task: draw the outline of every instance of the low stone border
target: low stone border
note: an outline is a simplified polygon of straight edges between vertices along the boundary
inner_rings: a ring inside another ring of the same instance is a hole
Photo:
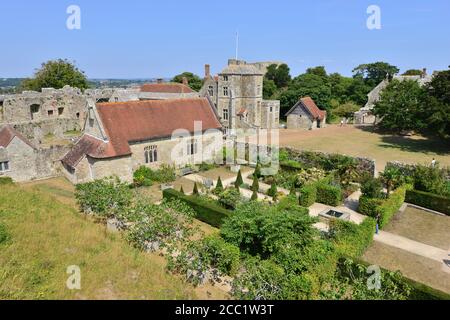
[[[405,206],[410,207],[418,209],[434,214],[441,216],[447,217],[448,216],[440,212],[430,209],[419,206],[414,204],[406,203],[403,205],[407,205]]]

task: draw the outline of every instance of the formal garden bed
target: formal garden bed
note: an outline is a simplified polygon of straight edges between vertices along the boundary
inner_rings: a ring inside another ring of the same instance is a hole
[[[168,262],[168,271],[180,275],[196,286],[209,282],[217,284],[227,282],[232,297],[239,299],[409,299],[417,297],[436,298],[443,297],[404,278],[399,272],[382,272],[382,290],[371,290],[367,288],[366,267],[358,260],[373,241],[377,217],[384,226],[398,209],[411,185],[403,181],[390,181],[386,172],[382,180],[373,178],[367,170],[358,167],[358,162],[344,156],[332,156],[333,161],[324,161],[313,164],[299,161],[287,153],[281,153],[282,167],[278,173],[271,176],[263,176],[259,171],[263,168],[258,162],[252,175],[246,179],[239,170],[233,183],[224,186],[221,176],[209,178],[215,182],[210,188],[195,181],[192,190],[165,189],[161,204],[154,204],[134,191],[130,186],[115,179],[105,179],[77,186],[77,197],[82,211],[98,216],[100,221],[113,221],[134,247],[146,251],[156,251],[165,256]],[[316,228],[319,218],[310,216],[308,207],[317,202],[334,207],[339,206],[345,197],[358,189],[360,183],[363,187],[363,199],[360,208],[368,217],[359,224],[334,218],[329,219],[327,232],[321,232]],[[218,229],[216,234],[205,237],[193,222],[196,218]],[[159,172],[160,176],[173,178],[169,169],[163,168],[166,172]],[[167,179],[152,179],[160,181]]]

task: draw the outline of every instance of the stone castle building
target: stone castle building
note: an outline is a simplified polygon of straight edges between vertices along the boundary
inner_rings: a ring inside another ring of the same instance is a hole
[[[267,129],[279,127],[280,109],[280,102],[276,100],[263,100],[263,80],[267,63],[250,63],[240,60],[230,59],[227,66],[215,77],[211,76],[209,64],[205,66],[205,75],[204,84],[200,92],[201,95],[206,95],[210,97],[216,107],[225,131],[239,129],[256,128]]]
[[[327,114],[326,111],[320,110],[317,106],[312,98],[308,97],[304,97],[299,100],[286,114],[287,120],[287,129],[301,129],[312,130],[320,128],[324,128],[326,125],[326,118]]]
[[[131,182],[133,178],[133,172],[139,167],[143,165],[156,168],[163,164],[172,164],[179,168],[190,164],[197,164],[214,159],[217,153],[221,153],[223,138],[222,127],[211,101],[207,98],[191,98],[106,103],[90,104],[88,110],[82,138],[77,142],[71,151],[66,154],[62,160],[65,174],[72,183],[81,183],[114,175],[125,181]]]

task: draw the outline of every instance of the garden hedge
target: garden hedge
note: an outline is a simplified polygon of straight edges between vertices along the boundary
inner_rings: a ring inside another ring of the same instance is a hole
[[[450,300],[450,294],[444,292],[433,288],[425,284],[416,281],[406,277],[402,275],[405,282],[412,288],[411,293],[408,300]],[[355,264],[359,264],[367,267],[371,265],[371,264],[361,259],[355,258],[351,258]],[[385,268],[380,268],[382,272],[388,272]],[[346,258],[341,258],[344,259]]]
[[[328,184],[323,183],[325,182],[321,182],[316,185],[317,195],[316,201],[320,203],[332,206],[337,206],[341,204],[343,200],[343,192],[341,188],[337,186],[335,186]]]
[[[450,198],[443,196],[435,194],[422,191],[414,190],[408,190],[406,193],[406,202],[437,211],[445,214],[450,216]]]
[[[173,189],[167,189],[163,191],[163,197],[167,199],[178,199],[184,202],[192,208],[197,214],[196,218],[219,229],[224,219],[230,216],[232,212],[218,205],[208,203],[197,197],[193,195],[185,195]]]
[[[380,222],[379,227],[382,228],[389,223],[391,219],[398,211],[401,207],[405,201],[406,191],[412,188],[410,185],[403,185],[392,192],[388,198],[383,200],[379,199],[375,199],[369,198],[362,196],[359,201],[359,206],[358,211],[363,214],[367,215],[371,217],[376,218],[379,213],[380,217]]]
[[[366,250],[371,245],[376,229],[376,223],[375,219],[368,217],[359,225],[352,222],[338,219],[334,219],[330,221],[330,229],[337,252],[340,257],[345,256],[345,257],[358,258],[362,256]]]
[[[316,186],[314,184],[310,184],[302,187],[299,191],[299,202],[300,206],[305,207],[309,207],[315,203],[316,202],[317,192]]]

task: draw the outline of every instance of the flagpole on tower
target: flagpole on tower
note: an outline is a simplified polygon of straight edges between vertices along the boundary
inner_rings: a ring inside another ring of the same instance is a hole
[[[238,56],[239,44],[239,32],[237,29],[236,34],[236,58],[235,56],[236,60],[238,60]]]

